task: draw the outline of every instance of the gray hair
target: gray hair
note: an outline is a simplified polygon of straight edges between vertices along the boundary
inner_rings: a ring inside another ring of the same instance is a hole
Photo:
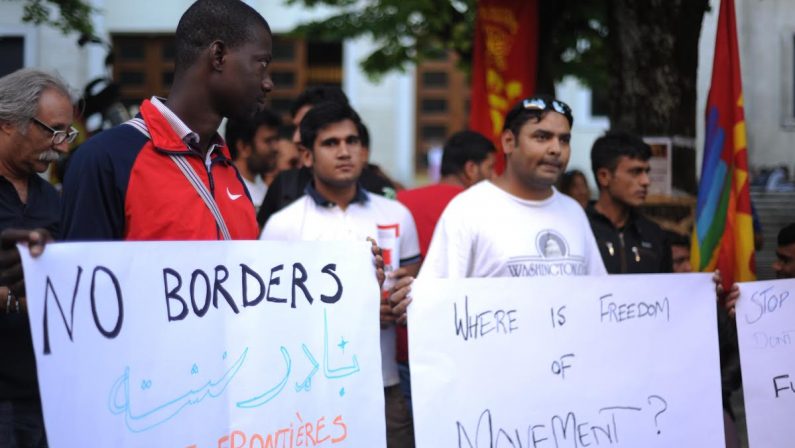
[[[11,123],[18,125],[22,131],[24,125],[36,114],[40,97],[45,90],[54,89],[71,99],[70,90],[67,84],[57,75],[34,69],[21,69],[0,78],[0,122]]]

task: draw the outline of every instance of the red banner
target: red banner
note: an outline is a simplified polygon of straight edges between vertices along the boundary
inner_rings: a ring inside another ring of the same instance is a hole
[[[534,93],[537,67],[538,11],[537,0],[478,0],[473,52],[471,99],[469,128],[491,138],[498,150],[495,168],[499,174],[503,171],[504,159],[499,137],[502,130],[505,114],[517,101]]]

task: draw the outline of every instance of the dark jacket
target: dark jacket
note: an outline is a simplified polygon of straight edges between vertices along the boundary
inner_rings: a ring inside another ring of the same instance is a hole
[[[0,358],[0,401],[22,399],[32,399],[38,396],[37,374],[30,326],[27,314],[12,311],[8,313],[0,313],[0,341],[2,341],[2,358]],[[32,174],[29,181],[27,203],[22,203],[14,186],[4,177],[0,176],[0,231],[11,228],[24,229],[45,228],[52,235],[58,235],[60,216],[60,197],[55,188],[36,174]]]
[[[592,203],[585,209],[604,263],[609,274],[631,273],[668,273],[672,271],[672,261],[670,244],[663,230],[655,223],[644,217],[634,210],[631,211],[627,222],[622,229],[616,228],[608,218],[597,211]]]

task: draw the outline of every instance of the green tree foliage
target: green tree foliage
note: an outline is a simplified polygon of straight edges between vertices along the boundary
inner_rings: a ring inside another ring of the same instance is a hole
[[[549,93],[553,92],[555,82],[559,81],[565,76],[574,76],[586,85],[595,89],[607,85],[607,53],[606,48],[608,32],[607,25],[607,9],[605,0],[539,0],[539,46],[538,59],[539,69],[537,79],[538,90]]]
[[[94,31],[91,19],[91,15],[94,10],[88,3],[80,0],[21,0],[24,1],[24,9],[23,22],[38,25],[44,25],[51,26],[60,30],[65,34],[72,32],[87,36],[93,36]],[[53,8],[58,8],[58,18],[54,19],[52,13]]]
[[[288,0],[287,4],[300,4],[307,7],[322,5],[337,7],[339,11],[328,19],[306,23],[294,30],[294,34],[324,40],[339,40],[369,35],[379,47],[362,62],[362,68],[370,77],[377,78],[392,70],[403,70],[407,65],[438,55],[440,51],[452,50],[461,57],[462,67],[466,67],[471,59],[472,45],[471,39],[475,17],[475,0],[371,0],[364,2],[353,0]]]
[[[297,27],[292,33],[299,36],[311,36],[318,39],[339,40],[365,36],[371,37],[378,47],[360,64],[366,74],[377,78],[392,70],[402,70],[409,64],[436,57],[440,51],[451,51],[458,55],[462,69],[469,70],[472,57],[472,38],[474,31],[476,0],[369,0],[365,2],[357,0],[288,0],[287,4],[300,4],[306,7],[322,5],[337,8],[337,12],[327,19],[308,22]],[[606,4],[604,0],[540,0],[539,84],[546,89],[566,75],[574,75],[588,85],[604,85],[606,81],[605,59],[606,17]]]
[[[709,9],[709,0],[539,0],[539,39],[537,92],[554,92],[554,83],[566,76],[574,76],[594,90],[607,95],[611,123],[646,135],[695,135],[695,88],[699,34],[704,13]],[[288,4],[298,4],[308,7],[321,5],[335,7],[338,12],[328,19],[306,23],[296,28],[295,35],[334,40],[370,36],[378,47],[361,63],[364,71],[374,79],[394,69],[402,70],[410,63],[417,63],[442,51],[454,51],[458,56],[462,68],[469,69],[471,62],[476,0],[287,0]]]

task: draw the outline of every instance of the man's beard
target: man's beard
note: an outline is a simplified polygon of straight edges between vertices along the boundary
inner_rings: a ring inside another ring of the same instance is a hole
[[[268,158],[260,156],[255,157],[250,157],[246,162],[247,167],[252,174],[260,175],[264,175],[274,169],[275,164],[271,162]]]

